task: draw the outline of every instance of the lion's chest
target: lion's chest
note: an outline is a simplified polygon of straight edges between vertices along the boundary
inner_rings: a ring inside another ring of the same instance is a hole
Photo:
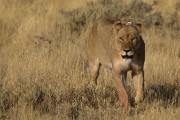
[[[119,62],[120,66],[121,64],[121,69],[122,69],[126,71],[130,69],[130,65],[132,61],[132,59],[120,59]]]

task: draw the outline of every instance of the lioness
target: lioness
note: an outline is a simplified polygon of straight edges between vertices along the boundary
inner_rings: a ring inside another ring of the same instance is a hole
[[[93,24],[88,41],[88,58],[90,74],[91,74],[93,81],[94,79],[95,84],[97,84],[97,80],[99,72],[99,69],[101,64],[106,66],[112,70],[112,72],[114,79],[114,83],[118,92],[119,98],[122,106],[129,108],[131,107],[130,98],[128,94],[126,89],[125,82],[127,75],[127,71],[132,70],[132,75],[134,87],[136,91],[135,102],[137,102],[143,99],[144,79],[144,73],[143,69],[145,58],[145,44],[140,34],[141,28],[142,28],[142,24],[138,23],[140,24],[132,25],[129,21],[128,23],[124,23],[117,19],[108,19],[104,18],[98,20]]]

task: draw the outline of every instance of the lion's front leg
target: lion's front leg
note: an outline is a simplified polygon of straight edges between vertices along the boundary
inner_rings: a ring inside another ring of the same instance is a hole
[[[130,103],[129,96],[126,90],[125,84],[126,74],[128,73],[119,72],[115,70],[113,70],[114,82],[116,88],[118,93],[121,105],[125,107],[127,109],[131,108],[130,107]]]
[[[144,74],[143,70],[139,72],[132,71],[133,82],[136,93],[135,100],[136,103],[141,102],[139,101],[143,100],[144,94]]]

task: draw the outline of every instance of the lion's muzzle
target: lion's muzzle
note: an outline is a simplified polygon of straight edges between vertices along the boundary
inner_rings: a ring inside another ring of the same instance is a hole
[[[133,57],[133,53],[130,49],[128,50],[124,50],[121,55],[123,59],[132,59]]]

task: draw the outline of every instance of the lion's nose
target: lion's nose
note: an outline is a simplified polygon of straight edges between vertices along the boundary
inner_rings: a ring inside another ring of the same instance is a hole
[[[127,53],[132,50],[130,49],[125,49],[123,50]]]

